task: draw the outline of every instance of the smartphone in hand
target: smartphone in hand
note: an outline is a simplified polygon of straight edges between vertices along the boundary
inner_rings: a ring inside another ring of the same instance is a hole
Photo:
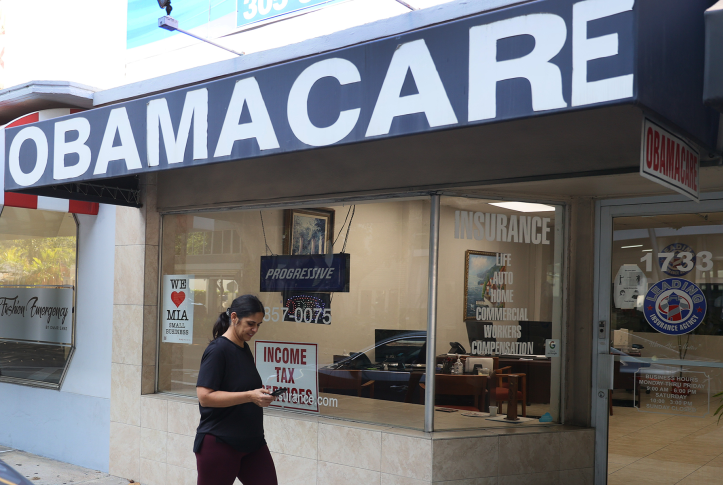
[[[280,388],[278,389],[270,394],[270,395],[274,397],[278,397],[283,394],[289,391],[289,389],[287,388]]]

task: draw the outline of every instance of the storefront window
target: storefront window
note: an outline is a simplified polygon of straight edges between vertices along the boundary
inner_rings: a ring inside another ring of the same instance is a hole
[[[237,296],[247,293],[258,295],[267,307],[266,319],[254,341],[249,343],[265,383],[270,387],[288,387],[292,391],[278,404],[287,408],[306,410],[324,415],[422,429],[424,421],[423,396],[419,377],[426,367],[426,346],[430,205],[428,197],[413,199],[273,210],[208,212],[200,214],[163,216],[161,329],[158,391],[194,396],[201,356],[212,336],[212,324]]]
[[[555,354],[555,348],[548,348],[551,340],[558,351],[561,335],[561,300],[562,210],[561,206],[443,196],[441,201],[437,333],[436,409],[435,418],[435,429],[447,429],[502,425],[489,416],[491,406],[496,406],[501,421],[510,413],[510,387],[516,386],[517,415],[520,421],[531,423],[559,421],[560,357],[547,357]]]
[[[194,396],[201,355],[211,339],[213,323],[239,294],[257,294],[266,306],[265,322],[251,344],[264,383],[270,388],[290,387],[290,393],[277,405],[336,417],[423,429],[427,363],[427,329],[430,221],[430,198],[424,197],[347,205],[255,211],[227,211],[163,216],[161,319],[158,391]],[[435,429],[506,426],[487,417],[496,405],[502,418],[510,413],[509,387],[519,387],[513,398],[521,422],[558,422],[560,379],[562,212],[561,206],[517,203],[498,207],[494,201],[444,196],[441,203],[436,360],[436,406]]]
[[[77,225],[73,214],[18,208],[4,207],[0,216],[0,380],[18,382],[25,381],[56,388],[60,383],[72,353],[74,320],[73,314],[77,250]]]

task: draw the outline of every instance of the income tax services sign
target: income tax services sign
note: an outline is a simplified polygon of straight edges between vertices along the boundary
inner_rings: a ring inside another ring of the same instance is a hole
[[[288,392],[282,395],[270,405],[273,407],[318,412],[317,344],[262,341],[255,341],[255,355],[256,365],[263,382],[264,387],[272,392],[280,388],[289,388]]]
[[[642,176],[698,201],[700,192],[699,184],[700,158],[698,150],[681,138],[668,131],[649,119],[645,119],[643,127],[640,172]]]

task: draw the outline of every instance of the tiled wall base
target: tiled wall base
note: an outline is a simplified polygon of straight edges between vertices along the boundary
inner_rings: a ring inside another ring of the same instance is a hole
[[[418,431],[362,424],[267,410],[265,417],[267,441],[276,465],[280,485],[337,485],[347,483],[360,485],[593,485],[594,432],[590,429],[556,426],[496,431],[423,433]],[[169,398],[162,395],[140,396],[140,426],[112,423],[110,469],[112,474],[140,482],[144,485],[196,484],[196,465],[192,445],[199,417],[197,401],[191,399]]]

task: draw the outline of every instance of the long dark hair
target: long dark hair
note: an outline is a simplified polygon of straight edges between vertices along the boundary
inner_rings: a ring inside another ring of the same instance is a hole
[[[262,302],[254,295],[247,294],[236,298],[226,312],[221,313],[218,318],[213,327],[213,340],[217,339],[227,331],[230,325],[230,314],[235,312],[239,319],[253,315],[257,313],[261,313],[265,314],[265,308]]]

